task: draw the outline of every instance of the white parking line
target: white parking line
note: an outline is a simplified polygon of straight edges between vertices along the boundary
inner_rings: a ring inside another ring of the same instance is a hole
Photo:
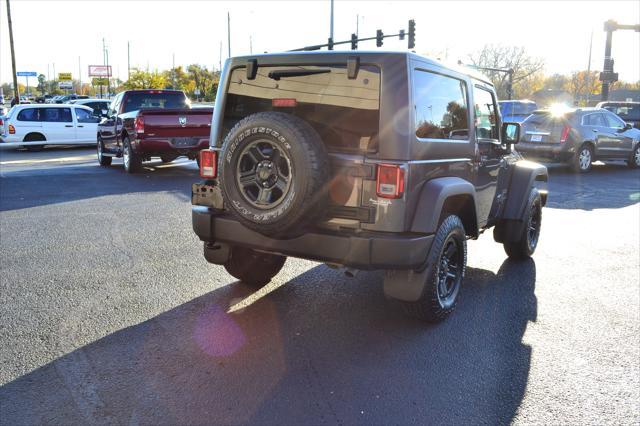
[[[66,162],[88,160],[96,159],[96,155],[86,155],[88,156],[66,157],[49,159],[33,160],[28,159],[22,160],[0,161],[0,165],[25,164],[37,164],[41,163],[62,162]]]

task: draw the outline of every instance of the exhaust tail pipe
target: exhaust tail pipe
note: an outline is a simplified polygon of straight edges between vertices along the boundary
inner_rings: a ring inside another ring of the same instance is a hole
[[[359,271],[358,269],[350,268],[345,268],[344,273],[347,277],[351,278],[355,278]]]

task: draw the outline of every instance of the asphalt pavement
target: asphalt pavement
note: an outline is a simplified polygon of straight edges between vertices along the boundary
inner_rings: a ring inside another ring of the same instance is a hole
[[[117,159],[110,168],[98,167],[93,150],[82,148],[48,148],[39,153],[0,150],[0,424],[292,424],[640,424],[640,172],[621,165],[596,164],[591,174],[576,175],[561,167],[551,168],[549,205],[544,209],[541,242],[532,260],[518,262],[508,261],[501,246],[493,242],[490,231],[469,244],[468,271],[456,313],[440,325],[427,325],[404,316],[400,308],[383,297],[381,272],[362,272],[353,280],[321,264],[291,258],[271,284],[256,293],[202,258],[202,246],[191,230],[190,184],[198,179],[195,162],[182,159],[170,164],[149,163],[140,175],[126,175]]]

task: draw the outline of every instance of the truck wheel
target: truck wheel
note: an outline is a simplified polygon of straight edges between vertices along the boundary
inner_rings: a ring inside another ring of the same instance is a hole
[[[123,138],[123,160],[124,168],[127,173],[136,173],[141,170],[142,161],[140,157],[132,150],[130,142],[128,137]]]
[[[504,248],[507,255],[512,259],[524,259],[532,256],[536,249],[539,239],[541,227],[542,211],[542,207],[540,194],[536,188],[532,188],[529,195],[529,198],[523,219],[523,226],[520,237],[517,241],[509,241],[504,243]]]
[[[627,161],[627,165],[631,168],[640,168],[640,141],[636,146],[632,153],[630,157]]]
[[[574,172],[581,173],[586,173],[590,171],[592,162],[594,161],[593,156],[593,149],[587,144],[582,144],[572,159],[571,166]]]
[[[236,124],[225,139],[221,155],[220,178],[223,194],[232,214],[245,226],[267,236],[298,236],[305,226],[314,222],[324,215],[324,209],[327,204],[327,187],[329,168],[328,157],[321,139],[314,129],[300,118],[282,112],[264,112],[251,115]]]
[[[178,156],[174,155],[161,155],[160,157],[162,162],[165,163],[169,163],[175,160]]]
[[[267,284],[282,268],[286,260],[285,256],[271,254],[259,252],[251,249],[240,247],[232,247],[229,260],[224,265],[227,272],[247,285],[254,287],[259,288]]]
[[[112,157],[103,155],[103,151],[104,147],[103,143],[100,138],[98,138],[97,143],[97,155],[98,161],[101,166],[110,166],[112,162]]]
[[[430,322],[438,322],[444,320],[455,308],[458,298],[465,271],[467,255],[466,248],[466,234],[462,223],[459,217],[452,215],[446,218],[437,230],[434,241],[429,254],[428,264],[431,269],[426,275],[426,283],[421,296],[416,302],[401,302],[407,314],[416,318]]]

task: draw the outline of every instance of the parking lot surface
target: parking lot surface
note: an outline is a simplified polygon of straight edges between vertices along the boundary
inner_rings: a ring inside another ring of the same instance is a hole
[[[291,259],[271,284],[256,293],[202,258],[202,246],[191,230],[190,184],[198,179],[195,162],[181,159],[171,164],[149,163],[139,175],[125,175],[119,160],[107,168],[98,167],[93,150],[56,148],[37,153],[0,150],[0,424],[433,424],[520,423],[585,424],[638,424],[640,414],[640,172],[621,165],[595,165],[591,174],[577,175],[558,167],[550,168],[549,203],[544,210],[541,240],[532,261],[510,262],[489,232],[469,244],[468,270],[457,312],[443,323],[429,326],[404,316],[400,308],[384,299],[381,272],[361,272],[354,280],[318,263]]]

